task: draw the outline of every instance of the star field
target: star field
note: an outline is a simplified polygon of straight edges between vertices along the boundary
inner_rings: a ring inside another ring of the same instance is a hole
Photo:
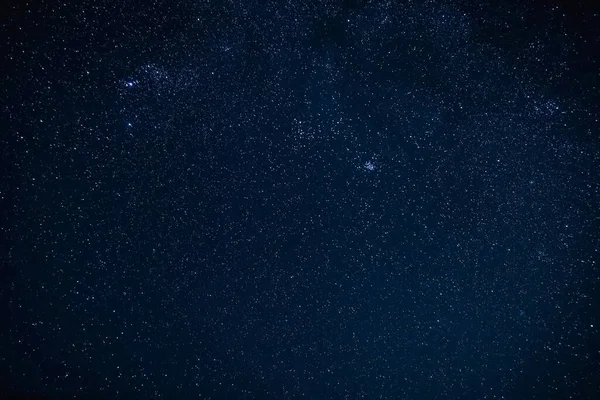
[[[78,399],[132,398],[279,399],[595,399],[600,397],[600,174],[600,8],[578,2],[434,0],[190,1],[84,1],[72,3],[8,1],[1,18],[3,79],[0,85],[0,211],[0,395],[7,398]]]

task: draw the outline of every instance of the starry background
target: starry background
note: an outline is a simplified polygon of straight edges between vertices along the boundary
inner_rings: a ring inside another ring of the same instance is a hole
[[[0,150],[2,179],[0,185],[0,394],[49,398],[211,398],[252,399],[321,398],[464,399],[487,398],[592,399],[600,394],[599,290],[600,194],[600,8],[577,2],[503,0],[482,5],[466,0],[398,1],[220,1],[196,0],[29,2],[3,1],[1,16]]]

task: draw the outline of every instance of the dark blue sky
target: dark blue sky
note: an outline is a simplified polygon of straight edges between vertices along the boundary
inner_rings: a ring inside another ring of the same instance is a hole
[[[1,13],[0,154],[2,178],[0,185],[0,394],[55,399],[73,398],[350,399],[594,399],[600,396],[599,293],[600,169],[600,11],[583,3],[566,5],[557,1],[492,1],[485,5],[467,0],[397,1],[100,1],[71,3],[9,1]]]

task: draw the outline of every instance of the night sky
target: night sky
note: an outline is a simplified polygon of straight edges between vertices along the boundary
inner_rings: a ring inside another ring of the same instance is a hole
[[[0,397],[33,395],[40,399],[187,398],[226,399],[600,399],[600,8],[577,2],[519,0],[487,1],[454,0],[406,1],[316,0],[304,1],[122,0],[49,1],[4,0],[0,16]]]

